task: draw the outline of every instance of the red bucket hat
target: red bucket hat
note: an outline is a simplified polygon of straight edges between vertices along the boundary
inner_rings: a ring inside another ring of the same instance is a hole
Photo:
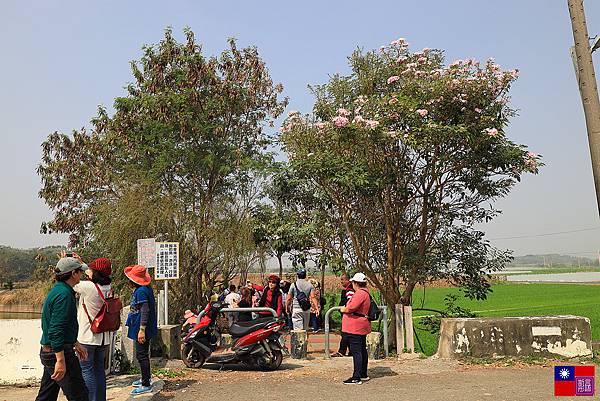
[[[97,271],[107,277],[111,276],[112,273],[111,262],[109,259],[105,258],[99,258],[88,264],[89,268]]]
[[[268,277],[268,281],[271,282],[276,283],[276,284],[280,283],[280,277],[278,275],[272,274]]]
[[[128,266],[124,269],[124,273],[130,280],[139,285],[144,286],[150,284],[151,278],[147,271],[146,266],[136,265],[131,265],[133,266]]]

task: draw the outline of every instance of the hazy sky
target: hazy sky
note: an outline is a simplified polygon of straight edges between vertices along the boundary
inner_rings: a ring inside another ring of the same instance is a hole
[[[0,204],[0,244],[18,247],[29,247],[65,243],[65,236],[39,235],[39,223],[52,215],[36,194],[41,186],[35,170],[40,158],[40,143],[54,130],[66,132],[88,125],[99,104],[110,106],[114,97],[124,93],[123,87],[132,80],[128,61],[140,58],[142,45],[159,42],[166,26],[172,26],[177,37],[183,39],[182,28],[190,25],[207,54],[216,54],[225,48],[227,37],[236,37],[241,45],[256,45],[267,64],[275,81],[283,83],[292,109],[310,111],[313,102],[306,84],[324,83],[332,73],[348,71],[346,57],[357,47],[376,48],[399,37],[406,37],[414,50],[428,47],[444,49],[448,60],[472,57],[482,60],[492,57],[505,68],[519,68],[521,73],[513,91],[513,105],[521,111],[508,128],[509,136],[544,156],[546,165],[538,176],[526,176],[509,197],[499,202],[504,214],[484,228],[495,245],[515,250],[515,254],[558,252],[591,256],[600,246],[600,222],[596,207],[583,112],[568,50],[573,41],[566,0],[378,1],[232,1],[228,2],[188,1],[56,1],[3,0],[0,15],[0,168],[2,172]],[[600,2],[587,1],[586,8],[590,36],[600,32]],[[576,230],[594,229],[567,234],[513,239],[495,239]],[[595,54],[596,70],[600,72],[600,51]]]

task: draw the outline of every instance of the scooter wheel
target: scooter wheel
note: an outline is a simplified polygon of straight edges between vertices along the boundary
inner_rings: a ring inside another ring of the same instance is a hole
[[[201,368],[205,361],[205,357],[194,347],[190,344],[182,344],[181,349],[181,357],[186,367],[191,368]]]
[[[283,353],[279,350],[272,350],[272,357],[271,357],[269,362],[265,364],[261,364],[259,365],[260,369],[264,370],[265,371],[272,371],[277,370],[280,366],[282,362],[283,358]]]

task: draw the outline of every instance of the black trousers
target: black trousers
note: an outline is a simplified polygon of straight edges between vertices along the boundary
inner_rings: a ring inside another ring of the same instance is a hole
[[[146,387],[150,386],[151,373],[150,366],[150,358],[149,354],[150,348],[150,339],[146,337],[146,341],[142,344],[135,340],[135,346],[136,358],[140,366],[142,385]]]
[[[352,354],[354,367],[352,378],[357,379],[367,377],[368,355],[366,345],[366,335],[362,335],[346,333],[346,336],[351,354]]]
[[[347,333],[341,332],[341,336],[340,343],[339,347],[338,352],[343,355],[347,355],[348,349]]]
[[[42,379],[36,401],[56,401],[59,394],[59,390],[62,390],[68,401],[88,401],[88,391],[83,378],[79,361],[71,345],[65,345],[64,354],[66,369],[65,376],[59,381],[55,381],[51,379],[55,367],[56,359],[54,352],[48,352],[40,351],[40,359],[44,368]]]

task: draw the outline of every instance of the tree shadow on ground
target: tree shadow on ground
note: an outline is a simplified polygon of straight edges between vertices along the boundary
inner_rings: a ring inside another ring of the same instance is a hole
[[[107,381],[106,386],[108,388],[112,388],[116,387],[121,388],[130,386],[133,381],[139,378],[139,375],[112,375],[107,377]]]
[[[174,380],[176,381],[165,380],[165,384],[161,392],[155,394],[152,398],[153,401],[162,401],[171,400],[175,398],[176,392],[180,390],[185,389],[193,384],[197,383],[197,380],[187,379],[189,380]]]
[[[219,364],[207,363],[202,366],[202,369],[217,371],[223,370],[232,371],[262,371],[261,369],[240,364]],[[275,371],[289,370],[293,370],[298,369],[304,367],[304,366],[287,362],[283,362],[280,367]],[[269,373],[266,370],[265,373]]]
[[[398,373],[392,370],[391,368],[382,366],[378,366],[368,370],[369,376],[372,378],[378,378],[392,376],[398,376]]]

